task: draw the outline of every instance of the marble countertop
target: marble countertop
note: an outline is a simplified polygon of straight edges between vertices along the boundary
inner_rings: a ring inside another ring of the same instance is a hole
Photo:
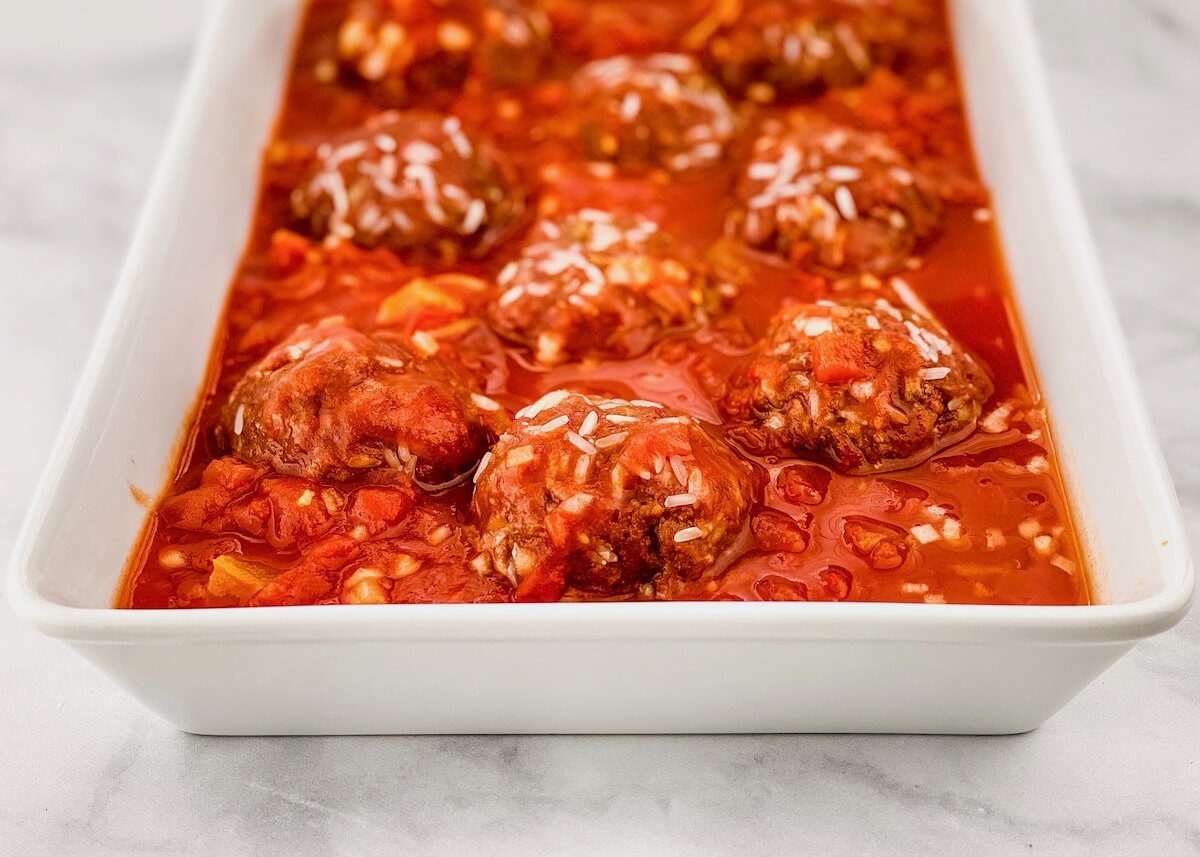
[[[215,739],[183,735],[148,713],[61,645],[33,634],[0,600],[0,855],[110,855],[557,854],[909,854],[1200,855],[1200,610],[1172,631],[1140,646],[1032,735],[988,739],[842,736]],[[7,11],[0,38],[0,363],[0,396],[9,417],[0,422],[0,556],[7,555],[126,248],[183,76],[201,9],[184,0],[44,0]],[[1193,0],[1032,0],[1058,117],[1150,408],[1183,501],[1192,544],[1200,544],[1200,183],[1200,5]]]

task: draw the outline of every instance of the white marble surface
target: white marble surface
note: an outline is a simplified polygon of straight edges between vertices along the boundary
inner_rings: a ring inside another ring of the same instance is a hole
[[[1130,654],[1042,729],[1027,736],[994,739],[883,737],[720,737],[213,739],[182,735],[146,712],[65,649],[19,625],[0,602],[0,855],[244,854],[249,855],[420,854],[911,854],[1200,855],[1200,613]],[[0,317],[0,557],[7,553],[125,249],[185,68],[200,9],[183,0],[42,0],[8,8],[0,32]],[[1149,403],[1185,506],[1192,542],[1200,545],[1200,171],[1200,4],[1193,0],[1032,0],[1049,68],[1057,112]]]

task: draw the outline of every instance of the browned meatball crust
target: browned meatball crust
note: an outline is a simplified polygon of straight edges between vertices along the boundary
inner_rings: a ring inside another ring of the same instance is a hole
[[[364,247],[384,246],[400,253],[431,256],[449,260],[483,256],[518,226],[526,207],[526,195],[508,161],[484,138],[465,129],[458,118],[436,114],[386,112],[359,128],[317,148],[291,198],[293,212],[315,238],[334,236]]]
[[[587,209],[558,221],[543,220],[534,227],[530,240],[517,259],[501,271],[497,282],[501,289],[488,308],[488,318],[496,332],[505,339],[528,347],[539,364],[552,365],[571,360],[633,357],[643,353],[665,334],[703,324],[732,286],[714,283],[707,270],[671,236],[660,231],[656,223],[640,216]]]
[[[767,122],[739,179],[735,194],[735,207],[727,220],[727,231],[749,245],[793,260],[840,272],[883,274],[901,269],[920,242],[934,233],[939,225],[942,205],[935,188],[908,160],[879,136],[795,114],[789,122]]]
[[[736,378],[724,404],[728,415],[739,424],[728,435],[755,453],[789,455],[818,451],[844,471],[855,472],[895,469],[917,463],[972,431],[993,388],[987,374],[935,321],[879,299],[873,304],[793,304],[779,312],[746,369]]]
[[[572,127],[581,141],[585,154],[593,160],[611,161],[624,170],[633,172],[655,167],[677,172],[707,167],[719,162],[736,130],[735,116],[722,91],[692,57],[680,54],[655,54],[643,57],[620,56],[588,63],[571,78],[573,105]]]
[[[643,54],[677,50],[684,34],[704,13],[712,0],[672,0],[668,2],[641,0],[539,0],[539,6],[545,9],[552,22],[554,40],[561,49],[586,59],[596,59],[621,54]]]
[[[863,80],[877,63],[894,63],[912,22],[896,0],[714,0],[711,12],[692,29],[686,43],[698,48],[705,64],[725,87],[759,101],[816,94],[827,87],[852,85]]]
[[[217,438],[236,455],[248,461],[264,463],[281,473],[309,478],[343,480],[377,471],[407,470],[424,487],[449,481],[469,471],[508,420],[498,403],[473,391],[465,374],[436,358],[417,357],[401,339],[384,334],[369,336],[346,325],[340,318],[330,318],[312,326],[303,326],[250,369],[234,389],[222,411]]]
[[[550,24],[547,15],[534,5],[520,0],[354,0],[338,32],[338,59],[351,76],[369,85],[376,96],[387,104],[402,106],[414,96],[458,91],[473,73],[506,86],[532,83],[543,66],[550,49]]]
[[[557,600],[567,587],[594,595],[615,596],[633,594],[660,575],[668,579],[694,579],[713,564],[742,528],[756,489],[754,473],[728,446],[712,438],[695,419],[651,402],[605,399],[556,390],[522,411],[478,468],[473,506],[483,532],[483,543],[496,568],[514,580],[518,600]]]

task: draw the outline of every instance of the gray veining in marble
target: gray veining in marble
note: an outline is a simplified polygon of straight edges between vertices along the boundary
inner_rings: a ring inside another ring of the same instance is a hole
[[[1200,855],[1200,613],[1136,650],[1032,735],[994,739],[812,736],[722,737],[213,739],[182,735],[144,711],[67,650],[18,624],[0,601],[0,855],[61,855],[660,854],[909,854]],[[0,557],[7,553],[125,250],[183,75],[200,9],[184,0],[43,0],[6,6],[0,31],[0,320]],[[1193,544],[1200,544],[1200,304],[1200,4],[1193,0],[1031,0],[1049,69],[1056,111],[1150,408],[1183,501]]]

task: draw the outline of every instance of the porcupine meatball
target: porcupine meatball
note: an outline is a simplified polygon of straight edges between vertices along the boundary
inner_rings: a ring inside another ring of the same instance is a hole
[[[497,281],[501,289],[487,309],[491,325],[501,337],[530,348],[536,361],[545,365],[589,358],[627,358],[642,354],[665,333],[698,325],[719,307],[721,292],[730,287],[713,283],[707,271],[654,222],[640,216],[587,209],[558,221],[539,221],[518,258],[501,271]]]
[[[423,485],[443,483],[469,471],[508,421],[497,402],[472,391],[466,376],[448,363],[415,355],[401,338],[385,334],[367,335],[332,317],[312,326],[302,326],[252,367],[234,389],[222,411],[218,439],[237,456],[248,461],[265,463],[280,473],[311,478],[341,480],[385,470],[407,470]]]
[[[708,435],[696,420],[650,402],[605,399],[556,390],[522,411],[478,468],[473,506],[483,532],[483,544],[495,567],[514,580],[518,600],[557,600],[568,587],[597,596],[629,595],[661,574],[668,579],[694,579],[710,566],[740,531],[755,492],[754,472],[731,449]]]
[[[792,455],[810,451],[822,453],[844,472],[863,472],[893,469],[917,463],[972,431],[993,388],[987,374],[935,321],[879,299],[873,304],[796,304],[784,308],[773,321],[765,338],[759,343],[747,368],[734,381],[724,406],[732,421],[739,423],[728,436],[758,454]]]
[[[458,91],[473,72],[503,85],[521,85],[533,82],[550,50],[550,23],[546,15],[534,5],[520,0],[355,0],[338,32],[338,59],[349,73],[370,85],[388,103],[403,105],[414,95]]]
[[[722,91],[692,57],[680,54],[655,54],[643,57],[620,56],[588,63],[571,78],[574,120],[585,153],[591,160],[610,161],[626,171],[635,171],[653,167],[679,172],[709,166],[720,161],[736,129],[735,116]]]
[[[588,59],[601,58],[619,53],[638,54],[677,50],[684,34],[703,14],[711,0],[673,0],[669,2],[648,2],[644,0],[540,0],[539,5],[545,9],[551,21],[555,42],[568,53]]]
[[[880,136],[841,127],[820,119],[793,115],[791,122],[770,122],[755,143],[752,158],[745,167],[735,190],[735,206],[727,221],[727,232],[753,247],[839,272],[883,274],[901,269],[920,242],[938,229],[942,203],[931,183]]]
[[[447,259],[482,256],[512,232],[524,214],[526,197],[510,164],[486,139],[466,131],[458,118],[436,114],[387,112],[375,118],[361,128],[318,147],[291,199],[293,212],[314,237],[336,236],[364,247],[383,246],[401,253],[417,252]]]
[[[728,90],[747,94],[759,101],[816,94],[828,87],[852,85],[864,79],[877,62],[893,62],[910,26],[909,18],[900,12],[896,0],[715,0],[712,11],[690,32],[688,46],[698,48],[705,64]]]

